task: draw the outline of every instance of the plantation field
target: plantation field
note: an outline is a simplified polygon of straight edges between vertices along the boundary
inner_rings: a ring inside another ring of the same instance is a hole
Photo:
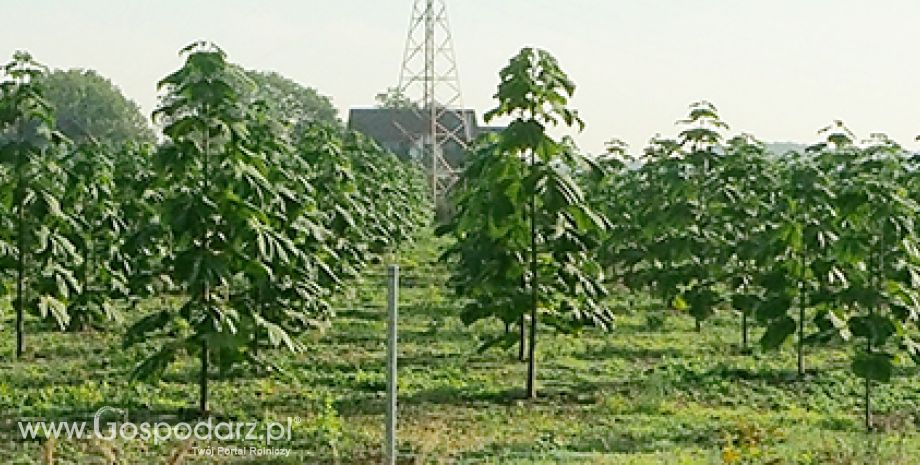
[[[920,404],[920,375],[902,370],[890,385],[880,385],[874,392],[875,425],[882,431],[866,436],[861,419],[862,382],[849,372],[851,349],[843,345],[806,349],[807,378],[797,381],[794,351],[788,346],[777,352],[743,354],[738,345],[738,316],[721,311],[696,333],[692,317],[660,313],[652,300],[613,291],[611,301],[618,319],[611,333],[589,330],[577,335],[554,335],[542,331],[538,354],[540,398],[535,401],[523,400],[526,363],[516,362],[517,350],[476,352],[485,339],[504,331],[499,323],[484,320],[468,328],[457,318],[459,304],[444,285],[449,271],[436,262],[444,243],[428,234],[400,254],[403,271],[400,323],[399,435],[400,463],[567,463],[664,464],[757,463],[847,464],[852,463],[913,464],[920,455],[920,440],[913,415]],[[130,370],[141,358],[143,346],[122,350],[121,331],[65,333],[38,328],[38,320],[29,320],[30,339],[24,359],[13,362],[12,313],[4,306],[0,331],[0,463],[126,463],[381,463],[385,380],[385,286],[380,265],[371,267],[357,285],[335,303],[338,316],[327,331],[300,337],[307,350],[297,355],[279,349],[273,356],[282,371],[236,371],[212,381],[211,404],[217,420],[268,421],[295,417],[291,439],[271,446],[293,449],[291,457],[196,457],[194,448],[207,444],[67,441],[46,442],[18,440],[17,418],[86,418],[102,406],[125,408],[133,421],[174,421],[196,417],[197,361],[187,357],[168,369],[160,382],[150,385],[129,382]],[[140,308],[147,312],[169,299],[148,300]],[[125,326],[142,315],[128,315]]]

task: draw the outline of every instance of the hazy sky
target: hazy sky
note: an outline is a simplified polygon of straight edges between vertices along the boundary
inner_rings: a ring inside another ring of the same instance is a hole
[[[551,50],[578,86],[574,103],[589,126],[577,139],[583,149],[597,152],[610,137],[624,138],[636,152],[656,133],[675,134],[674,122],[685,114],[688,103],[704,98],[716,104],[734,132],[750,132],[767,141],[814,141],[816,130],[835,119],[842,119],[860,136],[884,131],[908,147],[915,148],[914,138],[920,131],[920,60],[915,30],[920,8],[916,0],[448,0],[465,103],[481,112],[492,107],[498,71],[522,45],[539,46]],[[0,0],[0,12],[6,20],[0,31],[0,59],[6,60],[17,49],[26,49],[52,68],[91,67],[111,79],[149,114],[156,102],[155,81],[180,66],[177,50],[196,39],[213,40],[228,52],[232,60],[250,68],[276,71],[331,96],[344,119],[348,107],[373,105],[376,93],[396,83],[413,0]]]

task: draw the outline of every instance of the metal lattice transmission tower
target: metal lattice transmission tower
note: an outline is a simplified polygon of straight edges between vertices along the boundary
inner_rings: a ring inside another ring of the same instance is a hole
[[[412,100],[420,122],[424,122],[424,130],[419,133],[407,133],[421,153],[427,170],[434,200],[440,199],[457,179],[457,170],[450,165],[445,157],[446,149],[450,147],[461,151],[466,149],[471,140],[472,113],[463,111],[459,76],[448,19],[445,0],[415,0],[400,74],[399,91],[406,97]]]

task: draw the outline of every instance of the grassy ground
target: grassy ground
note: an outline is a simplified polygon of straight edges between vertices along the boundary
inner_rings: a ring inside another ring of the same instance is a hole
[[[478,354],[476,349],[487,337],[503,330],[496,322],[465,328],[455,316],[455,301],[444,287],[445,271],[434,263],[438,243],[425,240],[401,259],[405,276],[401,295],[399,448],[405,463],[502,463],[708,464],[713,463],[920,464],[920,441],[915,414],[920,403],[920,376],[906,369],[892,385],[877,387],[874,400],[880,432],[869,436],[861,431],[861,383],[848,374],[848,348],[812,350],[807,357],[809,376],[797,381],[793,350],[745,355],[738,348],[737,318],[725,313],[697,333],[688,317],[670,314],[662,321],[647,318],[649,302],[620,295],[615,303],[622,314],[613,333],[588,332],[567,336],[543,334],[539,343],[539,401],[521,401],[526,370],[513,351]],[[119,332],[67,334],[47,331],[29,334],[27,358],[12,362],[12,317],[6,309],[0,326],[0,463],[179,463],[380,463],[383,430],[385,329],[383,269],[375,269],[341,301],[339,315],[330,331],[303,338],[309,350],[299,355],[277,352],[282,372],[262,373],[246,370],[212,383],[213,405],[221,420],[266,422],[294,417],[292,439],[272,445],[292,449],[291,457],[196,457],[196,448],[209,444],[71,440],[18,440],[17,418],[86,418],[102,406],[123,407],[135,421],[176,421],[192,416],[197,394],[195,361],[189,359],[169,370],[166,378],[155,386],[128,382],[129,371],[141,353],[121,349]]]

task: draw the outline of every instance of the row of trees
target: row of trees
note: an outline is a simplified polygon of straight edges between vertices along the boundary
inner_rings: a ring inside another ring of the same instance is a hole
[[[751,322],[765,327],[759,342],[767,349],[777,349],[794,337],[799,377],[806,375],[806,347],[853,340],[852,372],[865,380],[866,427],[870,427],[870,383],[890,381],[896,360],[916,358],[917,317],[920,310],[920,256],[915,222],[920,212],[917,195],[917,166],[914,157],[884,135],[876,134],[861,142],[839,121],[819,131],[826,139],[800,153],[772,154],[752,136],[742,135],[723,141],[724,124],[711,104],[702,102],[692,105],[689,119],[680,122],[685,128],[676,140],[655,139],[638,163],[614,152],[606,162],[608,173],[594,190],[613,227],[598,254],[617,280],[635,291],[653,292],[665,307],[688,311],[699,327],[718,310],[732,310],[740,314],[740,344],[747,351]]]
[[[111,321],[124,318],[132,322],[125,335],[125,346],[139,345],[147,356],[134,372],[139,378],[154,379],[183,353],[200,358],[200,411],[208,413],[208,381],[213,365],[223,371],[238,363],[268,364],[265,348],[284,346],[297,351],[297,333],[326,324],[333,314],[329,299],[364,267],[411,238],[431,217],[423,174],[364,138],[282,99],[287,106],[275,106],[278,76],[250,73],[227,61],[225,53],[212,44],[196,43],[183,50],[184,66],[158,83],[163,96],[153,119],[163,128],[164,141],[158,147],[148,143],[105,144],[94,136],[75,141],[55,130],[54,109],[47,99],[48,72],[27,54],[18,52],[4,69],[0,93],[0,219],[4,223],[0,240],[0,270],[16,287],[9,290],[16,307],[17,356],[23,355],[26,313],[34,312],[43,320],[54,320],[61,329],[108,328]],[[140,315],[137,303],[156,295],[157,307]]]
[[[724,139],[728,128],[713,105],[703,101],[692,105],[676,139],[654,138],[641,156],[630,156],[622,142],[611,141],[607,155],[593,160],[580,156],[571,141],[550,138],[546,130],[558,124],[582,126],[577,114],[566,106],[575,87],[545,51],[525,49],[501,72],[497,109],[489,115],[511,116],[513,122],[498,135],[481,139],[453,196],[458,213],[439,231],[458,240],[443,257],[453,265],[457,293],[468,300],[462,315],[468,323],[492,317],[505,323],[505,334],[486,345],[519,345],[524,360],[525,320],[530,322],[528,395],[534,397],[534,355],[538,322],[564,332],[588,326],[611,327],[612,314],[605,304],[606,289],[619,287],[656,296],[664,308],[684,311],[696,319],[698,331],[716,311],[739,313],[739,341],[747,352],[751,325],[762,326],[761,346],[775,350],[794,337],[798,358],[798,373],[804,376],[806,346],[854,340],[853,373],[866,380],[866,426],[870,426],[870,383],[890,380],[895,362],[917,356],[920,267],[916,221],[920,216],[917,164],[910,154],[882,134],[861,143],[840,121],[820,131],[826,140],[800,153],[773,154],[750,134]],[[510,334],[512,324],[520,325],[518,334]]]

